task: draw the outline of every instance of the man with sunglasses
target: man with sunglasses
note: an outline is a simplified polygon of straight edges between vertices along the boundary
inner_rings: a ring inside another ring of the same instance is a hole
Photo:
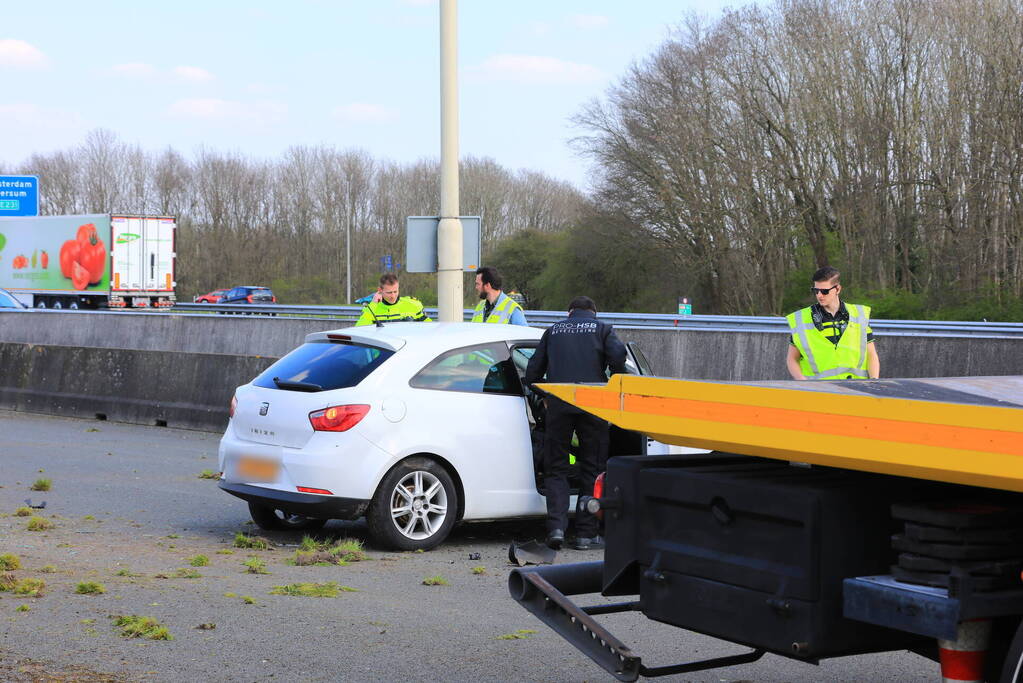
[[[870,306],[841,302],[840,271],[827,265],[814,273],[812,290],[817,303],[786,316],[793,335],[787,356],[787,369],[794,380],[878,379],[880,366],[869,323]]]

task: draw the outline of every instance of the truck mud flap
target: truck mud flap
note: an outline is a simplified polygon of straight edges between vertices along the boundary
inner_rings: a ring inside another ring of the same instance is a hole
[[[514,569],[509,576],[509,592],[516,601],[604,669],[620,681],[636,681],[640,676],[653,677],[685,673],[753,662],[762,657],[765,650],[753,650],[744,654],[660,667],[647,667],[642,664],[642,659],[595,620],[594,615],[643,610],[640,602],[629,602],[580,607],[566,596],[600,592],[602,587],[603,561]]]

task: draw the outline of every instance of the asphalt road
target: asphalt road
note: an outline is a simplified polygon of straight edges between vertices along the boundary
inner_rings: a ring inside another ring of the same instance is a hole
[[[613,679],[511,600],[507,591],[507,545],[512,538],[540,537],[542,523],[464,524],[442,548],[426,553],[390,553],[367,548],[366,560],[346,566],[296,566],[289,564],[300,534],[265,534],[278,545],[268,552],[232,548],[235,532],[256,533],[243,502],[217,490],[215,482],[197,477],[203,469],[216,469],[217,434],[0,411],[0,554],[14,553],[22,564],[13,577],[44,579],[45,595],[34,599],[0,591],[0,680],[93,681],[332,681],[336,680],[491,681],[596,681]],[[769,655],[757,663],[668,678],[677,681],[934,681],[938,674],[935,664],[907,652],[827,660],[819,667]],[[744,648],[651,622],[636,614],[602,618],[605,625],[653,666],[736,653]],[[152,616],[167,627],[174,640],[154,641],[122,638],[111,615]],[[270,595],[274,585],[332,581],[356,589],[333,598]],[[37,512],[56,525],[49,531],[28,531],[26,518],[12,514],[28,500],[47,507]],[[365,524],[331,522],[321,534],[365,539]],[[197,568],[200,578],[167,578],[199,553],[208,556],[211,565]],[[270,574],[249,574],[242,563],[252,555],[263,559]],[[102,582],[107,592],[96,595],[75,594],[78,583]],[[591,552],[564,551],[558,562],[600,559]],[[53,481],[48,493],[29,490],[38,477]],[[448,586],[424,586],[426,577],[442,577]]]

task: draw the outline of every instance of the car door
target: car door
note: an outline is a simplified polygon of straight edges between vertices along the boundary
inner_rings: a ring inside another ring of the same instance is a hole
[[[505,342],[491,342],[454,349],[441,354],[413,376],[409,382],[416,408],[417,427],[443,456],[453,464],[462,483],[465,500],[464,520],[542,515],[545,511],[544,501],[535,488],[529,425],[521,385],[510,364],[509,348]]]

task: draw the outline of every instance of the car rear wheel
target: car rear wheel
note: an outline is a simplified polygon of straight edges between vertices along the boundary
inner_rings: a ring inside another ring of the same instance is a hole
[[[398,464],[384,477],[373,498],[367,516],[370,534],[375,542],[384,547],[400,550],[429,550],[440,544],[448,535],[455,522],[458,506],[458,492],[451,477],[445,469],[429,458],[418,457],[407,459]]]
[[[302,515],[290,514],[282,510],[254,502],[249,502],[249,509],[252,520],[262,529],[270,531],[281,530],[317,530],[323,527],[328,520],[324,519],[307,517]]]

